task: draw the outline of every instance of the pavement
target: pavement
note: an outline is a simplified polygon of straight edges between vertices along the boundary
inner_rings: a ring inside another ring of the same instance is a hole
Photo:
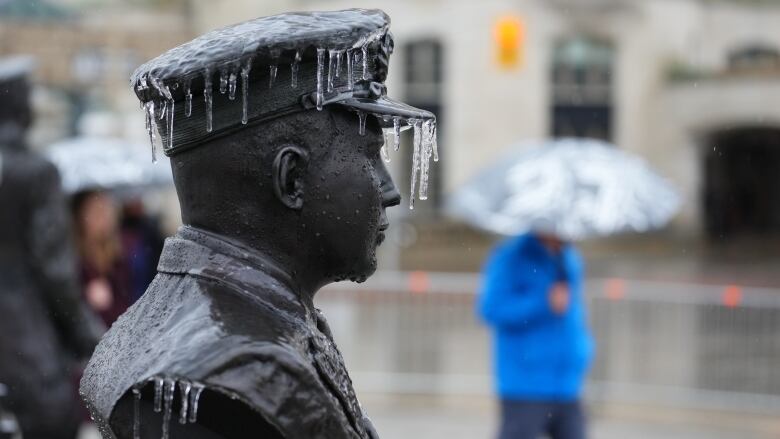
[[[719,412],[702,412],[646,406],[590,406],[589,438],[597,439],[780,439],[780,420],[775,416],[761,416]],[[495,436],[497,421],[496,408],[493,402],[484,398],[468,399],[454,397],[438,398],[415,396],[391,397],[379,395],[369,395],[361,398],[383,439],[425,438],[430,439],[460,439],[491,438]]]
[[[780,419],[776,416],[765,416],[749,415],[727,412],[705,412],[646,406],[590,406],[589,411],[589,438],[597,439],[780,439]],[[428,396],[367,394],[361,397],[361,401],[381,435],[382,439],[488,439],[495,436],[497,420],[494,401],[480,397],[432,397]],[[82,429],[79,439],[100,439],[95,427],[88,426]]]

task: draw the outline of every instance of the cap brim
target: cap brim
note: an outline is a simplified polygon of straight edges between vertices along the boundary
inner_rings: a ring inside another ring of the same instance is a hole
[[[429,111],[414,107],[409,105],[392,99],[385,96],[382,96],[376,99],[366,98],[349,98],[338,102],[338,104],[357,110],[376,115],[383,127],[393,127],[393,118],[397,117],[406,120],[414,119],[425,120],[435,120],[435,115]]]

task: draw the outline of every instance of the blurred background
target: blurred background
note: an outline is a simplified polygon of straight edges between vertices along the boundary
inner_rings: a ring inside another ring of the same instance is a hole
[[[562,137],[599,139],[643,158],[679,191],[683,206],[668,226],[655,232],[586,240],[579,243],[586,263],[586,296],[597,352],[585,395],[594,438],[780,438],[780,77],[780,0],[408,0],[351,2],[336,0],[0,0],[0,56],[24,54],[36,57],[33,98],[36,120],[28,138],[32,148],[43,153],[74,139],[108,139],[128,145],[148,145],[143,113],[129,86],[129,75],[139,64],[208,30],[251,18],[287,11],[377,7],[390,14],[396,45],[388,82],[389,94],[438,115],[440,161],[432,166],[429,198],[410,210],[403,205],[393,209],[388,238],[380,250],[380,271],[365,284],[334,284],[318,295],[318,304],[327,314],[362,401],[384,438],[488,438],[496,432],[498,414],[492,391],[490,335],[473,311],[486,254],[501,237],[472,227],[448,214],[448,199],[471,178],[520,144]],[[174,232],[180,221],[173,187],[158,184],[112,197],[117,221],[136,218],[148,244]],[[403,195],[409,192],[411,135],[388,165]],[[125,237],[117,243],[131,261],[133,240]],[[129,303],[138,287],[125,280]],[[148,167],[168,167],[164,161],[152,165],[150,150]],[[101,293],[85,295],[99,305]],[[87,428],[82,437],[96,437]]]

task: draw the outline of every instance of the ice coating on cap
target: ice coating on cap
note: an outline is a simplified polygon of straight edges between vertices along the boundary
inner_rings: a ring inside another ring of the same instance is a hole
[[[201,75],[206,68],[214,72],[216,67],[239,63],[247,57],[276,59],[287,51],[295,51],[307,47],[327,47],[334,50],[344,50],[363,47],[365,43],[386,33],[390,23],[389,17],[380,10],[350,9],[338,11],[288,13],[251,20],[212,31],[165,53],[139,67],[132,75],[131,81],[138,96],[143,102],[153,97],[148,94],[155,89],[141,87],[143,76],[154,77],[162,82],[177,81]]]

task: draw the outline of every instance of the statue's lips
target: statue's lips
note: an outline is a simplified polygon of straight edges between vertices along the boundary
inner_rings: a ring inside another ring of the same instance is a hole
[[[384,231],[388,229],[389,225],[389,222],[384,222],[379,225],[378,230],[376,241],[378,246],[379,245],[383,242],[385,238],[385,234]]]

